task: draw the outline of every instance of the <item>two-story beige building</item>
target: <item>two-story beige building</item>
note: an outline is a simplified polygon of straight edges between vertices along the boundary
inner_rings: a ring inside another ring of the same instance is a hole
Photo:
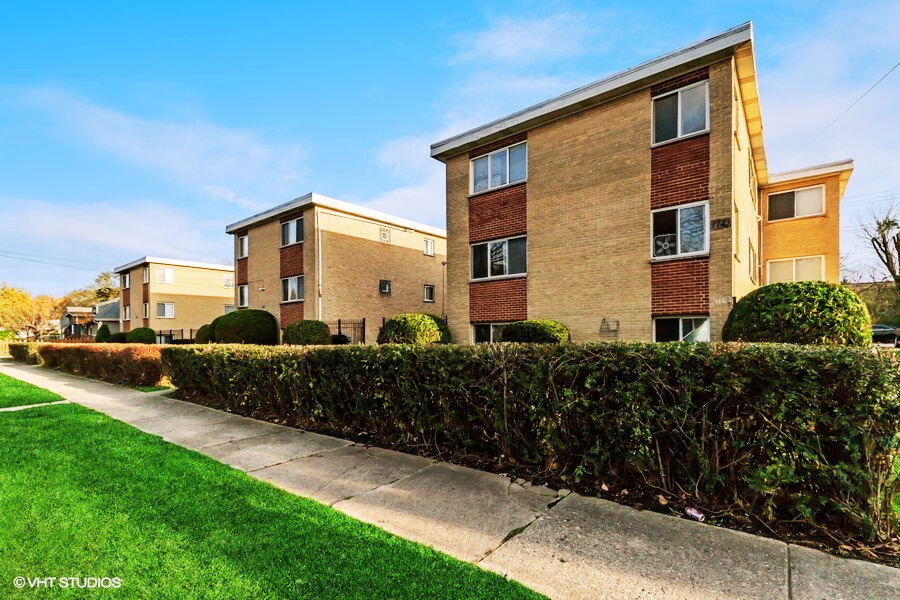
[[[263,309],[273,313],[282,327],[301,319],[317,319],[329,323],[333,334],[338,333],[338,320],[341,320],[341,332],[355,342],[374,342],[384,319],[403,313],[446,314],[445,287],[446,231],[317,194],[311,193],[227,226],[225,231],[234,236],[237,285],[234,300],[237,307]]]
[[[549,318],[567,325],[575,341],[608,340],[716,340],[735,300],[766,282],[808,279],[839,280],[839,204],[852,168],[852,160],[780,174],[769,174],[764,147],[750,22],[584,87],[432,145],[432,156],[446,164],[448,316],[454,342],[498,341],[503,324],[528,318]]]
[[[200,326],[210,323],[213,319],[234,309],[235,278],[233,266],[145,256],[118,267],[113,271],[119,276],[121,293],[120,331],[126,332],[139,327],[148,327],[156,331],[158,341],[167,342],[182,339],[192,339]]]

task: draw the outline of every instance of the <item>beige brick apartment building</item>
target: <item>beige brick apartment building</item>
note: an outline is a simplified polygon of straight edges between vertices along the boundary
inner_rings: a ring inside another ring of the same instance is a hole
[[[177,339],[191,339],[198,328],[219,316],[234,309],[234,266],[145,256],[116,268],[114,273],[119,274],[121,293],[120,331],[126,332],[139,327],[149,327],[158,332],[158,341],[165,342]]]
[[[504,323],[527,318],[552,318],[567,324],[575,341],[606,339],[643,340],[715,340],[734,301],[765,282],[806,279],[838,280],[838,205],[853,166],[851,160],[778,175],[767,173],[750,23],[431,146],[431,155],[446,164],[449,323],[456,342],[496,341]]]
[[[319,319],[334,324],[340,318],[344,323],[365,320],[365,329],[354,337],[356,341],[374,342],[383,319],[404,313],[446,314],[444,269],[446,258],[446,231],[312,193],[227,226],[226,232],[234,235],[237,286],[234,299],[238,307],[264,309],[276,316],[282,328],[299,319]]]

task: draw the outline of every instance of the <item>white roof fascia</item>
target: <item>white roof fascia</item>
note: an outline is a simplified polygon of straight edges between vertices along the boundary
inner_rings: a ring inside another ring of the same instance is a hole
[[[771,185],[801,179],[831,174],[853,169],[853,159],[846,159],[844,160],[813,166],[795,170],[770,174],[768,178],[768,185]]]
[[[703,41],[695,43],[606,78],[474,129],[431,145],[431,156],[435,158],[452,152],[453,150],[542,117],[549,117],[553,113],[582,104],[589,105],[592,98],[612,92],[618,89],[714,54],[743,43],[752,41],[752,24],[747,22]]]
[[[235,266],[210,263],[146,256],[115,268],[113,273],[120,273],[131,269],[142,264],[149,263],[173,266],[183,266],[233,272]]]

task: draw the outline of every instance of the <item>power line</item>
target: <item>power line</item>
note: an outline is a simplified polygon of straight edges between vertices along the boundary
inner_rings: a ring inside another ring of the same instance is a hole
[[[96,272],[96,269],[91,269],[58,263],[44,261],[16,256],[12,256],[0,251],[0,258],[4,258],[29,262],[56,266],[71,269],[92,272]]]
[[[0,253],[33,258],[40,258],[82,264],[88,264],[104,266],[108,266],[108,263],[103,263],[58,257],[31,254],[4,250],[0,249]]]
[[[868,89],[848,107],[803,147],[795,154],[799,154],[807,148],[820,137],[857,104],[876,87],[896,69],[900,66],[900,60],[895,65]]]

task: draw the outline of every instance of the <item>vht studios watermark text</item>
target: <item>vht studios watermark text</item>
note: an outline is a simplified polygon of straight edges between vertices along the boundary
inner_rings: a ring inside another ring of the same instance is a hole
[[[16,588],[55,588],[78,589],[116,589],[121,587],[121,580],[117,577],[33,577],[23,577],[19,576],[14,578],[13,583]]]

